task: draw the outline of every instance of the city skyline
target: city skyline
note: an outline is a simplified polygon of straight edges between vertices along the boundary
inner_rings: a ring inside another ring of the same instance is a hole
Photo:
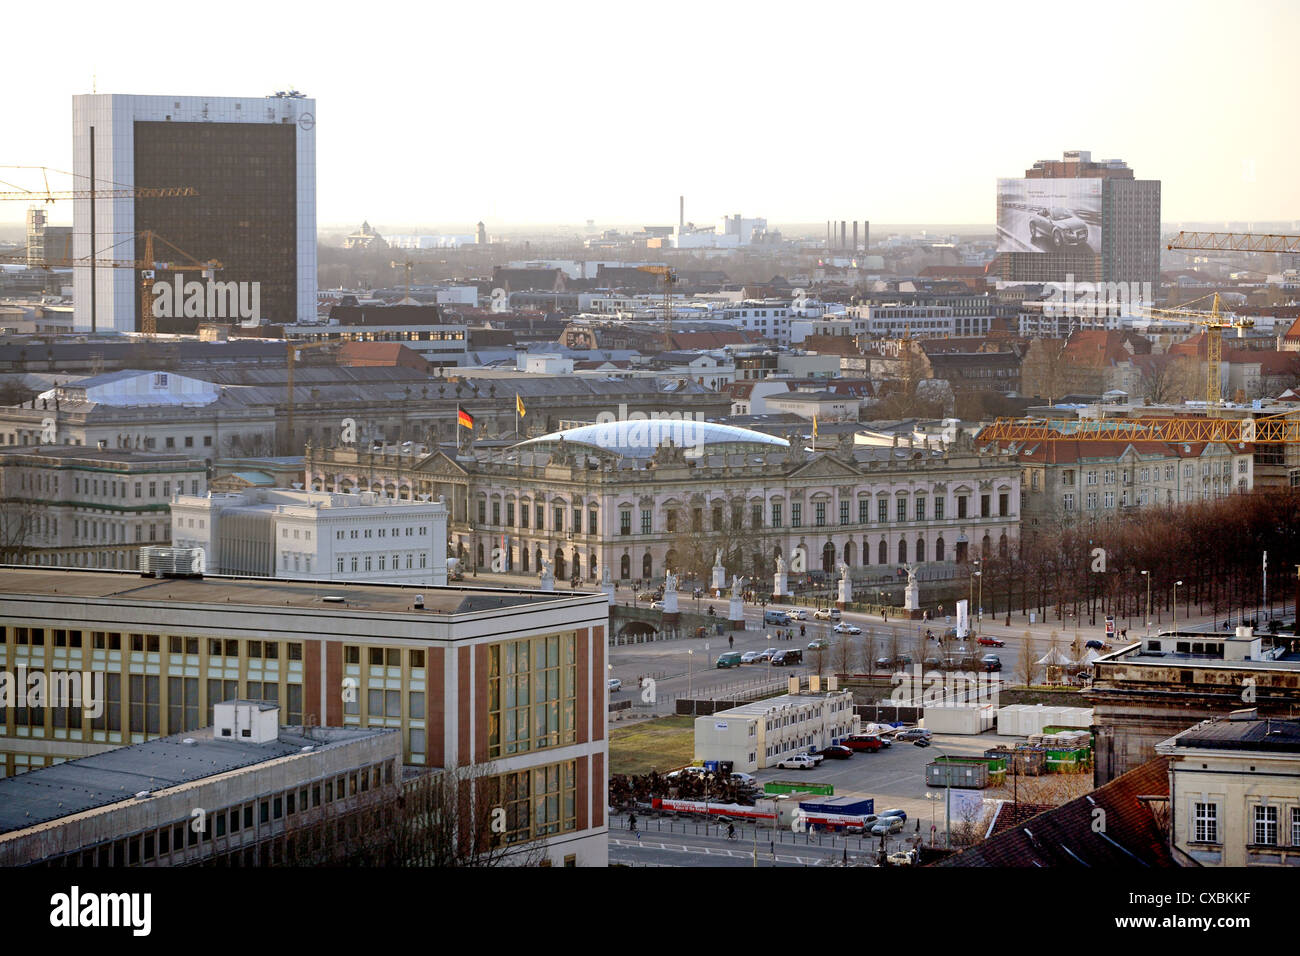
[[[1300,217],[1300,187],[1288,173],[1296,135],[1285,124],[1288,88],[1275,71],[1296,73],[1283,44],[1300,24],[1300,11],[1286,3],[1260,2],[1238,7],[1227,21],[1207,4],[1128,7],[1104,2],[1090,7],[1090,28],[1025,5],[1004,6],[992,19],[955,6],[944,12],[944,33],[920,33],[936,20],[903,11],[834,7],[805,22],[787,23],[772,9],[718,5],[684,17],[616,15],[586,4],[569,4],[560,18],[544,11],[447,10],[396,37],[359,45],[351,69],[337,69],[336,40],[278,13],[234,3],[220,23],[198,14],[177,14],[176,36],[201,23],[212,52],[190,50],[185,65],[162,78],[149,58],[115,57],[121,43],[137,42],[130,25],[109,25],[91,40],[69,39],[54,52],[27,45],[16,52],[18,73],[35,73],[51,54],[79,67],[45,74],[41,92],[11,104],[12,128],[28,132],[2,152],[8,163],[72,169],[71,96],[82,92],[260,97],[294,85],[318,101],[318,207],[322,226],[354,222],[421,223],[674,223],[678,195],[687,196],[686,219],[708,224],[731,212],[767,217],[772,224],[859,218],[875,222],[983,224],[995,221],[995,181],[1072,148],[1126,160],[1139,177],[1162,180],[1164,221],[1283,221]],[[1116,53],[1083,73],[1060,62],[1093,54],[1098,38],[1111,38]],[[1221,62],[1198,75],[1189,67],[1195,50],[1211,42]],[[21,222],[23,203],[0,207],[0,223]],[[696,37],[730,38],[725,50],[699,46]],[[230,79],[230,51],[240,51],[240,80]],[[17,12],[18,25],[38,26],[34,13]],[[915,37],[915,43],[880,42],[881,37]]]

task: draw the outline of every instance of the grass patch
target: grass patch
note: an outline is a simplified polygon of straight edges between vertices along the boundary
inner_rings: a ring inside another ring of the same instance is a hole
[[[661,773],[690,763],[694,760],[694,718],[688,715],[666,717],[622,727],[615,727],[610,731],[609,756],[611,774],[644,774],[654,770]]]

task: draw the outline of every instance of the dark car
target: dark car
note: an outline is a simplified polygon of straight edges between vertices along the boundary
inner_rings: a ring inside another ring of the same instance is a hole
[[[1060,249],[1068,245],[1087,244],[1089,235],[1088,226],[1071,209],[1059,207],[1032,209],[1028,222],[1031,241],[1041,238],[1050,239],[1055,248]]]
[[[771,666],[788,666],[800,663],[802,662],[802,651],[797,649],[785,649],[777,652],[771,657]]]
[[[912,741],[914,746],[923,747],[927,747],[931,746],[931,741],[926,738],[919,738]]]
[[[987,654],[981,660],[981,664],[984,670],[991,672],[996,671],[1001,671],[1002,667],[1002,663],[999,656],[995,654]]]
[[[831,745],[818,752],[823,756],[830,759],[847,759],[853,757],[853,750],[847,747],[840,745]]]

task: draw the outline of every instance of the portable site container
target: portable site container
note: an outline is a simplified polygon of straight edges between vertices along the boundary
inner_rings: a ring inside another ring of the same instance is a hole
[[[1085,748],[1076,750],[1046,750],[1045,768],[1047,772],[1066,773],[1074,773],[1081,772],[1089,768],[1092,763],[1092,753],[1090,749]]]
[[[945,760],[941,758],[926,766],[926,784],[931,787],[954,787],[966,789],[982,789],[988,787],[993,777],[1004,778],[1004,771],[993,774],[985,761],[981,759],[957,759]]]
[[[764,792],[768,794],[787,794],[795,792],[802,792],[819,795],[830,796],[834,794],[834,786],[830,784],[820,784],[786,781],[770,781],[763,784]]]
[[[854,798],[841,796],[829,800],[801,801],[799,805],[802,810],[813,813],[825,813],[851,815],[865,815],[874,813],[874,798]]]

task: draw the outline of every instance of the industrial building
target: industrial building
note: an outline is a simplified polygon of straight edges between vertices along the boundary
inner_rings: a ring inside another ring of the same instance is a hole
[[[695,723],[695,760],[730,761],[735,772],[751,772],[773,766],[787,756],[812,749],[821,750],[860,730],[860,718],[854,713],[853,694],[849,691],[831,691],[824,694],[787,694],[723,710],[706,717],[697,717]]]
[[[402,764],[414,768],[479,768],[511,795],[505,806],[507,840],[523,844],[543,838],[556,865],[572,855],[578,865],[604,865],[607,788],[606,595],[600,593],[421,587],[214,577],[142,578],[139,573],[32,569],[0,570],[0,669],[88,674],[103,693],[6,707],[0,720],[0,766],[6,776],[213,725],[216,705],[236,698],[277,705],[286,725],[397,729]]]

